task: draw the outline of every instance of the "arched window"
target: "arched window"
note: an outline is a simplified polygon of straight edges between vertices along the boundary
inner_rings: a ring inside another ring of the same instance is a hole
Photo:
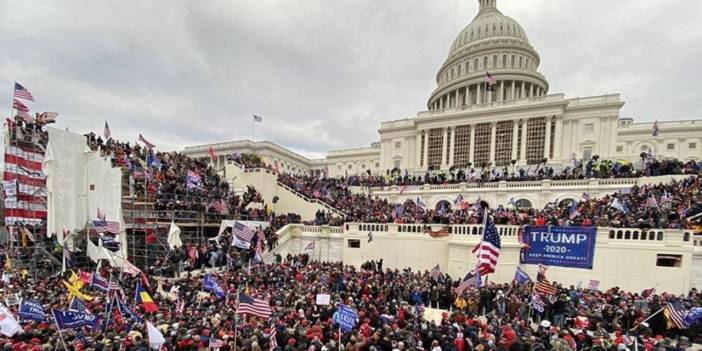
[[[481,68],[486,69],[488,65],[488,57],[486,56],[484,56],[483,61],[483,67]]]
[[[470,61],[466,61],[465,66],[465,71],[466,73],[470,72]]]
[[[497,55],[493,55],[492,66],[493,67],[497,67],[498,63],[497,62]]]
[[[451,210],[451,204],[449,201],[445,200],[440,200],[435,206],[435,210],[437,211],[450,212]]]
[[[477,71],[479,69],[478,64],[478,58],[475,58],[474,61],[474,63],[472,71]]]
[[[515,67],[515,56],[513,55],[512,54],[511,59],[510,67],[513,68]]]
[[[502,67],[506,67],[507,65],[507,56],[505,55],[503,55],[502,60]]]
[[[533,207],[531,202],[529,200],[525,199],[520,199],[515,202],[515,207],[518,209],[530,209]]]
[[[519,60],[519,68],[522,68],[523,64],[522,62],[522,58],[520,55]]]

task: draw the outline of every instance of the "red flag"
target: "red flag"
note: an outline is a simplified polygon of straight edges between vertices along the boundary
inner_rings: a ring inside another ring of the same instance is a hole
[[[215,163],[217,161],[217,157],[212,146],[210,146],[208,150],[208,154],[211,158],[213,163]]]

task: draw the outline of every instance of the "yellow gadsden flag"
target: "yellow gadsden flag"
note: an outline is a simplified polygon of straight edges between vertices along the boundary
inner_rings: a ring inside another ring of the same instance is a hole
[[[80,290],[84,284],[73,271],[67,282],[64,279],[63,283],[69,293],[69,300],[74,296],[84,301],[91,301],[95,297],[82,293]]]

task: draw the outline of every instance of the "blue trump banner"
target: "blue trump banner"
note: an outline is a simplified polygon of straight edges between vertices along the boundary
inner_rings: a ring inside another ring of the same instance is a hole
[[[83,326],[89,326],[94,328],[96,325],[96,316],[87,313],[68,310],[52,310],[53,315],[57,325],[61,329],[72,329],[79,328]]]
[[[43,310],[43,306],[35,300],[22,300],[20,306],[18,313],[20,320],[31,320],[41,322],[48,322]]]
[[[358,320],[358,315],[356,311],[349,307],[342,304],[339,306],[338,317],[337,323],[338,321],[340,328],[343,332],[347,332],[352,330],[355,326]]]
[[[203,278],[203,289],[212,293],[216,295],[218,297],[216,298],[221,298],[225,296],[225,293],[217,281],[210,273],[206,273],[204,277]]]
[[[521,263],[532,264],[543,264],[549,266],[555,266],[592,269],[596,237],[596,228],[592,227],[561,227],[557,226],[541,227],[537,227],[527,226],[524,232],[524,243],[529,247],[522,252],[520,259]]]

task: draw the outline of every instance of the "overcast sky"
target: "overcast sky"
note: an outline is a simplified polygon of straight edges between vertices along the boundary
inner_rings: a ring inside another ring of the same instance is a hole
[[[265,0],[60,1],[0,0],[0,85],[7,93],[0,106],[8,115],[13,80],[23,83],[38,99],[31,108],[60,112],[58,127],[80,132],[102,131],[104,120],[109,122],[113,135],[122,140],[135,140],[140,132],[162,150],[179,149],[187,145],[250,138],[252,112],[264,117],[264,124],[256,124],[256,140],[267,139],[311,157],[323,156],[327,150],[366,146],[378,139],[377,130],[381,121],[411,117],[426,107],[427,98],[436,85],[434,78],[455,37],[477,14],[478,0]],[[702,118],[700,79],[702,75],[702,0],[497,0],[499,10],[521,23],[541,58],[540,70],[550,82],[550,92],[573,97],[620,92],[626,104],[621,114],[643,121]]]

